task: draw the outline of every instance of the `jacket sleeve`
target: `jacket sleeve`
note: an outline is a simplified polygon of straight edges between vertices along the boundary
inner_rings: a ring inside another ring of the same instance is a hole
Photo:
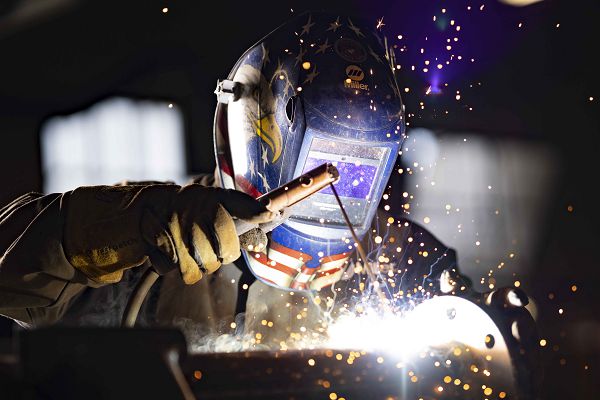
[[[0,314],[10,318],[25,327],[50,324],[59,320],[76,297],[87,287],[98,286],[70,264],[65,255],[62,244],[64,220],[61,204],[66,194],[51,194],[27,193],[0,209]]]

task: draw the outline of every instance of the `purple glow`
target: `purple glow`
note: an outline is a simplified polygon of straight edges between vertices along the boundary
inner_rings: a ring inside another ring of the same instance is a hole
[[[431,94],[439,94],[443,91],[442,90],[440,86],[440,79],[439,74],[434,74],[431,81],[430,87],[429,89]]]
[[[340,196],[353,198],[364,199],[369,195],[377,169],[377,167],[369,165],[356,165],[355,163],[339,162],[333,162],[340,174],[340,179],[335,185],[337,191]],[[303,172],[310,170],[324,163],[332,161],[322,159],[312,158],[307,158]],[[329,194],[333,194],[332,189],[328,187],[321,190],[320,193]]]

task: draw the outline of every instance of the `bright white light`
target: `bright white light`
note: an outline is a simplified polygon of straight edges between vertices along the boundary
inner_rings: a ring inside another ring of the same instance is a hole
[[[419,352],[433,348],[448,346],[454,343],[461,343],[475,350],[483,352],[491,351],[501,355],[505,345],[501,342],[502,335],[490,317],[475,304],[455,296],[439,296],[424,301],[410,310],[400,313],[388,312],[384,313],[375,309],[366,309],[359,315],[349,313],[340,317],[330,325],[328,331],[329,341],[323,346],[328,348],[385,352],[404,360],[416,356]],[[491,333],[496,339],[495,349],[491,350],[487,349],[484,338]]]

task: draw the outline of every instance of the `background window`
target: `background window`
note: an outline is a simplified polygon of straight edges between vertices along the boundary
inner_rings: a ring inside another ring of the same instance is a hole
[[[490,290],[490,283],[495,287],[512,285],[514,281],[533,272],[542,243],[544,233],[539,228],[548,217],[547,213],[556,193],[554,183],[558,181],[559,166],[557,155],[546,146],[536,142],[518,140],[486,138],[475,134],[443,134],[420,128],[409,130],[409,138],[404,146],[401,160],[404,167],[404,191],[409,194],[409,218],[425,226],[445,244],[457,250],[461,271],[470,277],[478,290]]]
[[[125,98],[111,98],[96,104],[88,109],[66,116],[58,116],[48,119],[41,128],[41,144],[44,193],[68,191],[82,185],[113,184],[126,180],[138,181],[142,180],[173,181],[180,184],[187,180],[186,170],[184,130],[182,113],[176,105],[161,101],[136,100]]]

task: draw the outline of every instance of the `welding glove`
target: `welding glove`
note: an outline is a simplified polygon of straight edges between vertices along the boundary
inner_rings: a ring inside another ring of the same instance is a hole
[[[97,284],[120,282],[124,270],[141,265],[147,260],[165,270],[178,268],[186,285],[196,283],[206,274],[214,273],[222,264],[231,263],[241,255],[240,246],[234,219],[239,218],[254,224],[267,223],[277,216],[248,194],[238,191],[192,184],[181,187],[173,184],[154,184],[150,185],[96,186],[80,187],[63,197],[62,209],[64,213],[63,248],[70,263]],[[259,241],[265,241],[266,235],[249,235]],[[245,246],[261,246],[267,243],[246,243]]]

